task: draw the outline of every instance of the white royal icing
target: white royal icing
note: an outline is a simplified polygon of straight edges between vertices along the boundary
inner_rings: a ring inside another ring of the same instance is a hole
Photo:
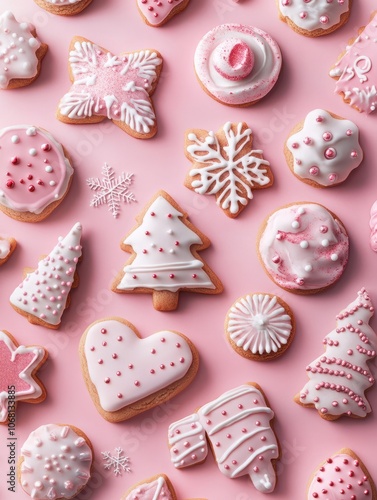
[[[131,246],[136,255],[133,261],[124,268],[124,275],[117,286],[118,290],[133,290],[141,287],[175,292],[182,288],[202,288],[215,289],[215,286],[207,273],[203,270],[204,264],[201,260],[194,258],[190,250],[192,245],[199,245],[203,243],[200,237],[182,222],[183,214],[176,209],[162,196],[158,196],[148,209],[141,224],[127,236],[123,243]]]
[[[69,426],[49,424],[38,428],[29,435],[22,447],[21,451],[22,463],[20,467],[20,482],[23,490],[35,500],[69,499],[76,495],[90,479],[90,471],[93,458],[91,448],[85,439],[79,435]]]
[[[137,485],[123,500],[172,500],[172,494],[163,476],[159,476],[157,479],[150,481],[146,481],[145,483]]]
[[[81,239],[82,227],[80,223],[76,223],[67,235],[63,238],[59,238],[58,243],[49,255],[40,261],[36,270],[28,274],[21,284],[11,294],[10,301],[15,307],[51,325],[58,325],[66,307],[69,294],[72,287],[78,261],[82,253],[82,248],[80,244]]]
[[[176,468],[182,468],[202,462],[206,457],[208,453],[208,447],[204,429],[197,413],[195,413],[176,422],[170,425],[168,433],[171,456],[171,461]]]
[[[328,112],[322,109],[315,109],[306,116],[302,129],[288,138],[287,146],[293,157],[293,165],[294,173],[299,177],[310,180],[325,187],[343,182],[354,169],[359,166],[363,158],[363,152],[359,143],[359,128],[351,121],[332,117]]]
[[[8,239],[0,237],[0,260],[6,259],[5,258],[9,255],[11,247],[10,242]]]
[[[291,318],[284,308],[278,301],[276,297],[265,294],[254,294],[243,297],[233,304],[228,314],[228,325],[227,330],[231,338],[237,346],[245,351],[249,351],[253,354],[265,355],[278,352],[287,342],[292,332],[292,323]]]
[[[370,404],[366,398],[365,391],[371,387],[375,381],[367,363],[376,356],[377,342],[376,332],[369,326],[369,322],[374,313],[374,308],[367,292],[363,288],[358,294],[357,298],[336,316],[337,326],[324,338],[325,352],[306,367],[309,380],[300,393],[300,402],[305,405],[313,405],[324,416],[329,415],[337,417],[343,415],[365,417],[371,410]]]

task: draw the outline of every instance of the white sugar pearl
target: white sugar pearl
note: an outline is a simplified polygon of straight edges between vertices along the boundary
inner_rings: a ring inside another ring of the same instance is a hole
[[[53,169],[51,165],[46,165],[45,170],[48,174],[49,173],[53,172]]]
[[[296,220],[294,221],[293,221],[291,225],[292,227],[292,228],[296,229],[299,228],[300,225],[298,221]]]
[[[29,154],[32,156],[36,156],[37,152],[38,151],[34,148],[32,148],[29,150]]]
[[[306,272],[311,272],[313,269],[312,265],[310,264],[306,264],[304,268]]]
[[[338,260],[338,254],[334,253],[332,254],[331,255],[331,260],[335,262]]]
[[[324,247],[328,247],[329,245],[329,240],[327,239],[323,239],[321,243],[322,246]]]
[[[300,242],[300,247],[304,249],[306,249],[310,246],[309,245],[308,241],[304,240]]]
[[[11,138],[11,142],[15,144],[19,143],[20,139],[18,135],[13,135]]]
[[[305,214],[305,209],[303,207],[299,207],[297,210],[297,214],[301,215]]]
[[[29,136],[35,136],[36,134],[36,128],[34,127],[30,127],[26,130],[26,134]]]
[[[50,181],[49,184],[51,186],[55,186],[56,184],[56,182],[54,181]]]

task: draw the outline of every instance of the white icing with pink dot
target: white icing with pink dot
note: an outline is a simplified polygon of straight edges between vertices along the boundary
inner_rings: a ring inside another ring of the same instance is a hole
[[[205,431],[200,421],[200,419],[197,412],[174,423],[169,426],[168,436],[172,462],[176,468],[181,468],[196,464],[204,461],[208,453],[208,448]]]
[[[173,498],[172,494],[163,476],[160,476],[156,479],[139,485],[134,488],[123,500],[172,500]]]
[[[86,440],[75,432],[71,426],[51,424],[40,427],[33,431],[22,446],[21,453],[23,460],[21,465],[20,482],[23,490],[35,500],[68,499],[74,497],[84,486],[89,481],[92,462],[92,451]]]
[[[0,89],[5,89],[11,80],[16,79],[29,79],[37,75],[38,60],[36,53],[42,43],[31,33],[35,30],[33,25],[24,22],[20,23],[16,20],[12,12],[6,11],[0,17]]]
[[[190,347],[184,338],[175,332],[167,331],[159,332],[141,340],[132,328],[121,321],[112,319],[95,322],[88,330],[86,334],[84,351],[90,380],[95,385],[101,407],[106,411],[113,412],[142,399],[162,389],[183,378],[189,370],[193,359]]]
[[[154,26],[158,26],[164,23],[164,22],[173,12],[176,9],[183,3],[188,3],[188,0],[137,0],[137,4],[140,11],[150,25]]]
[[[359,166],[363,158],[363,152],[359,143],[359,129],[352,121],[335,118],[323,109],[315,109],[306,116],[302,129],[288,138],[287,147],[292,155],[294,172],[297,176],[314,182],[322,186],[326,187],[338,184],[344,181],[354,169]]]

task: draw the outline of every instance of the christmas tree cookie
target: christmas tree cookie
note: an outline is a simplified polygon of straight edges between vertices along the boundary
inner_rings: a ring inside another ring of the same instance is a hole
[[[370,404],[366,398],[365,391],[373,385],[375,380],[368,367],[368,362],[376,356],[377,340],[375,331],[369,326],[369,322],[374,313],[374,308],[366,289],[361,289],[354,301],[336,317],[337,325],[325,338],[323,342],[326,349],[325,353],[309,364],[306,369],[310,380],[295,398],[296,403],[306,407],[316,408],[323,419],[334,420],[344,415],[361,418],[371,412]]]
[[[12,293],[10,299],[11,304],[16,311],[27,318],[29,322],[54,329],[59,327],[64,310],[69,306],[71,289],[78,286],[78,276],[76,268],[82,254],[81,239],[82,227],[80,223],[76,223],[64,238],[59,238],[58,243],[49,255],[40,261],[36,270],[31,272],[27,272],[24,280]]]
[[[223,289],[222,284],[218,278],[199,256],[198,252],[207,248],[210,244],[209,239],[203,234],[187,219],[187,215],[165,191],[159,191],[141,214],[137,217],[138,225],[130,231],[121,244],[122,249],[132,254],[125,266],[113,283],[112,290],[119,293],[153,293],[153,304],[156,310],[167,311],[176,309],[178,305],[179,292],[183,291],[207,294],[214,294],[221,293]]]

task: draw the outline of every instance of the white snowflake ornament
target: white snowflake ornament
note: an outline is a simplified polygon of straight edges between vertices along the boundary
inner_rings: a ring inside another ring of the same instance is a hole
[[[69,92],[65,94],[59,103],[57,117],[63,122],[72,124],[97,123],[107,118],[111,120],[124,131],[137,138],[144,139],[154,136],[157,130],[155,114],[150,96],[156,88],[162,67],[162,58],[157,51],[147,49],[130,53],[123,53],[118,56],[82,37],[74,37],[71,42],[69,57],[69,70],[72,86]]]
[[[113,456],[110,451],[100,452],[106,462],[103,467],[108,470],[113,469],[115,476],[121,476],[123,471],[128,473],[131,472],[130,464],[130,460],[128,456],[123,456],[123,449],[119,447],[115,448],[115,453]]]
[[[97,207],[101,205],[107,204],[110,211],[114,218],[117,218],[121,209],[121,202],[126,203],[136,202],[135,194],[128,190],[133,181],[133,174],[123,172],[116,178],[112,167],[105,163],[102,169],[103,178],[91,178],[87,179],[87,184],[91,190],[95,191],[94,197],[91,201],[90,206]]]
[[[251,130],[246,123],[232,123],[228,122],[216,133],[210,131],[195,129],[186,132],[185,151],[186,157],[194,163],[186,178],[185,184],[188,188],[200,194],[215,195],[217,200],[217,204],[221,207],[227,216],[235,219],[253,197],[253,189],[258,189],[270,187],[274,181],[269,162],[263,158],[263,150],[252,150],[253,135]]]

